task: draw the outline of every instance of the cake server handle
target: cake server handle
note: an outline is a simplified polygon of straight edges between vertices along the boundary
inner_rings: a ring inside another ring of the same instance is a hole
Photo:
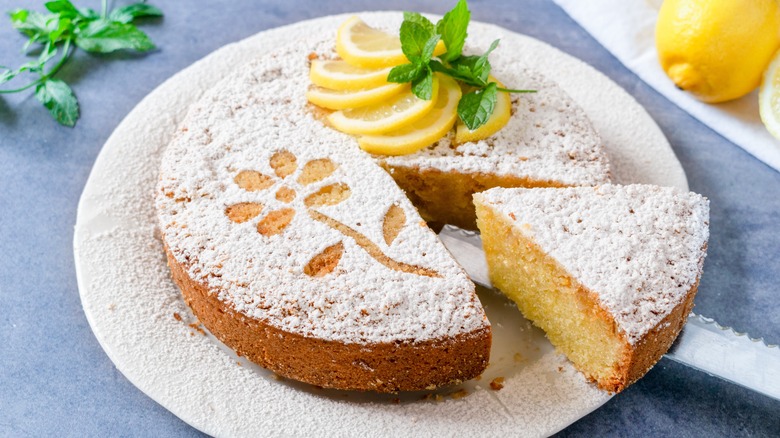
[[[754,339],[743,333],[739,333],[728,327],[721,326],[713,320],[692,313],[677,339],[665,356],[670,359],[778,400],[780,400],[780,348],[776,345],[766,345],[762,339]],[[485,257],[480,237],[477,233],[447,225],[439,232],[439,238],[474,282],[484,287],[492,289]]]

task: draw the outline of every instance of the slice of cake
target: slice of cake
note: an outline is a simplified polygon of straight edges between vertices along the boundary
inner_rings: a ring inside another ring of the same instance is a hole
[[[551,342],[572,361],[574,365],[603,389],[617,393],[645,374],[669,348],[684,324],[692,307],[705,256],[708,236],[708,201],[700,195],[649,185],[605,185],[591,188],[540,189],[493,189],[474,196],[478,221],[493,284],[516,302],[523,315],[545,331]]]
[[[370,156],[359,149],[353,138],[326,127],[305,110],[305,71],[306,57],[273,54],[260,59],[222,81],[191,108],[177,135],[164,153],[156,202],[162,236],[172,274],[193,312],[210,331],[237,353],[283,376],[325,387],[386,392],[429,389],[477,377],[488,364],[492,331],[471,282],[392,179]]]

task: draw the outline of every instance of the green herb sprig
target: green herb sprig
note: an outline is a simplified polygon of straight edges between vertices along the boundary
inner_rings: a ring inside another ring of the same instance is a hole
[[[434,71],[448,75],[473,89],[462,96],[457,108],[458,116],[470,130],[474,130],[486,123],[494,111],[498,92],[519,93],[530,93],[536,90],[506,89],[498,86],[496,82],[489,81],[491,66],[487,56],[498,47],[499,40],[493,41],[488,50],[481,55],[463,55],[462,51],[467,35],[467,30],[470,20],[470,14],[466,0],[459,0],[455,7],[444,15],[435,25],[421,14],[414,12],[404,12],[404,18],[400,30],[401,49],[410,62],[393,68],[389,73],[387,81],[397,83],[411,82],[412,92],[421,99],[430,100],[432,96]],[[444,43],[446,51],[436,59],[432,56],[440,39]]]
[[[13,27],[30,38],[23,47],[24,52],[32,56],[37,55],[37,59],[26,63],[16,69],[0,66],[0,85],[8,82],[23,73],[38,75],[37,79],[21,87],[12,89],[0,89],[0,94],[6,94],[20,92],[34,87],[36,97],[60,124],[73,127],[79,117],[79,107],[77,99],[70,86],[63,81],[54,77],[73,54],[76,48],[92,53],[108,53],[120,50],[146,52],[156,48],[149,37],[131,23],[141,17],[159,17],[163,15],[161,10],[144,2],[133,4],[108,11],[107,0],[102,0],[101,13],[89,8],[77,8],[68,0],[54,0],[44,4],[49,13],[41,13],[25,9],[17,9],[9,13]],[[47,64],[59,56],[52,68],[46,69]],[[38,46],[31,50],[32,45]]]

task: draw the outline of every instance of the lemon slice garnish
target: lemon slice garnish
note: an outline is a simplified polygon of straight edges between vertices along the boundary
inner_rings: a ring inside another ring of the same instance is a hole
[[[338,55],[348,63],[356,67],[371,68],[381,68],[400,65],[409,62],[401,50],[400,38],[370,27],[359,18],[355,16],[350,18],[340,26],[337,33],[336,48]],[[447,50],[440,40],[434,51],[434,56],[438,56]]]
[[[451,78],[437,74],[439,82],[439,87],[438,97],[432,109],[421,119],[408,125],[403,126],[397,130],[381,135],[359,137],[358,142],[361,148],[370,153],[386,155],[397,155],[410,154],[433,144],[444,136],[453,126],[457,118],[457,108],[461,95],[460,86]]]
[[[374,105],[337,111],[328,116],[328,120],[332,127],[342,132],[350,134],[382,134],[415,122],[421,119],[432,109],[438,98],[439,83],[438,78],[434,76],[431,100],[420,99],[413,94],[409,85],[405,83],[403,92],[381,103]]]
[[[759,109],[761,118],[768,131],[775,137],[780,139],[780,51],[778,51],[765,71],[759,94]]]
[[[369,69],[353,66],[342,60],[313,60],[311,64],[310,75],[311,82],[316,85],[334,90],[353,90],[371,88],[381,86],[387,84],[387,77],[392,67],[388,67],[381,69]]]
[[[497,94],[497,100],[492,114],[485,124],[472,131],[460,120],[457,123],[455,140],[456,144],[460,144],[468,142],[475,142],[490,137],[504,127],[509,121],[511,114],[511,101],[509,93],[499,91]],[[491,76],[489,82],[496,82],[498,87],[504,88],[503,84]]]
[[[315,86],[311,86],[306,94],[307,99],[312,103],[324,108],[333,109],[337,109],[356,108],[380,103],[403,91],[406,87],[402,84],[396,83],[390,83],[378,87],[360,90],[336,90]]]

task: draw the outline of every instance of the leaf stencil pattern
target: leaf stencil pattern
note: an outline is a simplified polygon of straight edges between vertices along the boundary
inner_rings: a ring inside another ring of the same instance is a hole
[[[336,205],[347,199],[351,194],[351,190],[348,185],[341,183],[337,183],[322,187],[319,191],[311,194],[305,198],[304,202],[307,207],[314,207]]]
[[[279,178],[284,179],[295,171],[297,167],[297,158],[291,153],[287,151],[280,151],[273,155],[270,160],[270,164]]]
[[[404,210],[396,204],[392,204],[386,213],[383,222],[383,233],[384,239],[387,245],[390,246],[396,238],[406,223],[406,216]]]
[[[320,181],[329,176],[336,170],[337,166],[334,162],[326,158],[324,159],[317,159],[307,162],[304,166],[301,174],[298,179],[298,182],[305,186]]]
[[[271,177],[264,175],[259,172],[251,170],[245,170],[238,173],[234,178],[234,182],[243,189],[249,191],[259,191],[267,188],[273,185],[273,181]]]
[[[257,231],[264,236],[270,236],[282,233],[292,221],[295,215],[295,210],[291,208],[286,208],[284,209],[276,210],[271,212],[260,221],[257,226]]]
[[[263,205],[261,204],[250,202],[243,202],[227,207],[225,212],[230,220],[236,223],[242,223],[252,219],[262,213]]]
[[[298,171],[297,157],[289,151],[282,150],[273,154],[268,161],[276,177],[266,175],[254,170],[243,170],[236,174],[233,180],[240,188],[249,192],[257,192],[275,188],[274,198],[285,204],[291,204],[300,193],[304,193],[307,186],[323,180],[334,173],[339,166],[328,158],[314,159],[304,164],[296,181],[289,177]],[[310,217],[354,240],[357,246],[379,263],[392,270],[429,277],[441,277],[434,270],[397,261],[386,255],[378,245],[362,233],[312,208],[338,205],[351,197],[351,188],[345,183],[338,182],[322,186],[318,190],[311,192],[302,200]],[[318,254],[313,256],[304,268],[304,273],[312,278],[323,277],[335,271],[343,255],[345,248],[343,241],[326,248]],[[282,234],[288,228],[295,218],[296,210],[290,206],[270,211],[258,220],[256,227],[258,233],[266,237],[270,237]],[[384,240],[390,246],[406,224],[406,215],[402,208],[394,204],[386,212],[383,224]],[[264,212],[263,204],[252,202],[242,202],[225,207],[225,214],[229,220],[235,223],[243,223],[254,219]]]
[[[382,250],[377,245],[364,235],[348,226],[315,210],[310,209],[309,214],[312,218],[325,224],[347,236],[352,238],[359,246],[378,262],[391,269],[402,272],[430,277],[441,277],[436,271],[423,267],[413,265],[397,261],[384,254]]]
[[[320,253],[314,256],[304,268],[304,274],[314,277],[322,277],[332,272],[338,265],[344,250],[344,246],[342,242],[337,243],[337,244],[327,247]]]

